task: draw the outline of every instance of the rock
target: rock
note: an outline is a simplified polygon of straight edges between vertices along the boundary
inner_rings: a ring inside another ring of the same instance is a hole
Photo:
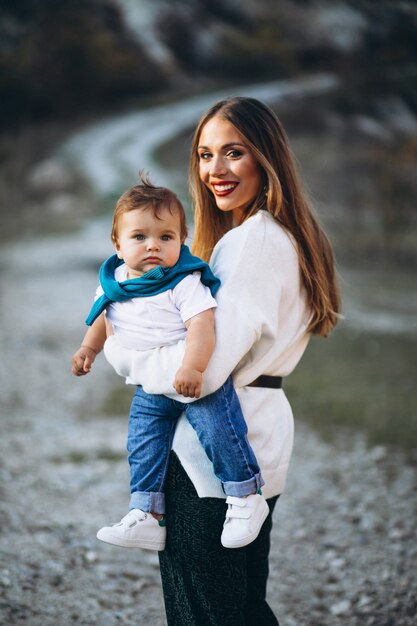
[[[352,116],[351,123],[354,129],[365,135],[369,136],[370,138],[378,140],[382,142],[389,142],[392,138],[392,133],[390,129],[386,127],[386,125],[375,119],[364,115],[356,115]]]
[[[64,192],[71,191],[74,183],[74,177],[70,169],[58,158],[50,158],[37,164],[30,173],[27,179],[27,183],[30,189],[35,193],[43,195],[47,195],[51,193]]]
[[[382,460],[386,458],[387,454],[387,450],[386,447],[382,446],[377,446],[373,447],[369,454],[370,457],[372,461],[377,462]]]
[[[74,212],[78,212],[78,205],[76,197],[69,193],[55,193],[49,197],[47,205],[50,212],[56,216],[63,216],[72,214]]]
[[[407,534],[405,530],[401,528],[394,528],[389,531],[388,536],[390,540],[394,541],[398,541],[404,538]]]
[[[98,553],[92,550],[88,550],[83,556],[86,562],[90,564],[97,562],[98,558]]]
[[[357,604],[358,608],[363,608],[367,606],[372,602],[372,598],[371,597],[366,595],[361,595]]]
[[[343,600],[339,602],[334,604],[330,607],[330,609],[331,613],[335,616],[346,614],[350,610],[351,606],[351,602],[348,600]]]
[[[417,119],[415,115],[406,103],[399,96],[392,96],[382,100],[379,105],[380,113],[391,129],[397,133],[401,133],[408,136],[417,134]]]
[[[11,575],[9,570],[7,569],[3,569],[5,570],[0,571],[0,586],[5,587],[10,587],[12,583],[11,582]]]
[[[346,560],[342,558],[335,558],[330,561],[330,568],[338,570],[338,569],[342,569],[344,568],[346,564]]]

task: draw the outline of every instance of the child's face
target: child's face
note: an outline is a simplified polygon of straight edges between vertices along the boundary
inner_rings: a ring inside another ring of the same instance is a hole
[[[135,209],[122,214],[119,219],[118,228],[118,237],[115,246],[118,257],[127,264],[129,278],[139,277],[157,266],[172,267],[178,260],[182,242],[180,234],[180,218],[177,212],[171,213],[168,208],[161,207],[157,219],[152,209]]]

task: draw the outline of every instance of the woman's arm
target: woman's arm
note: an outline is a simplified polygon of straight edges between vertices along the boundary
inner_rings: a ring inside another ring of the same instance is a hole
[[[152,394],[163,394],[180,399],[175,392],[172,383],[176,372],[181,366],[185,351],[185,339],[175,344],[144,351],[137,351],[126,348],[121,344],[116,335],[110,335],[104,345],[104,354],[107,360],[119,375],[126,378],[128,383],[142,385],[145,391]]]
[[[260,331],[254,323],[256,316],[247,317],[247,313],[242,300],[235,302],[226,295],[225,290],[220,290],[218,300],[218,306],[215,312],[216,346],[207,368],[203,376],[202,396],[212,393],[220,387],[247,353],[260,335]],[[185,340],[173,345],[146,351],[136,351],[127,349],[122,346],[115,335],[108,338],[104,346],[104,353],[106,358],[119,375],[127,378],[130,383],[141,384],[146,392],[154,394],[164,394],[184,402],[184,397],[175,393],[172,383],[176,373],[182,364],[185,352]]]

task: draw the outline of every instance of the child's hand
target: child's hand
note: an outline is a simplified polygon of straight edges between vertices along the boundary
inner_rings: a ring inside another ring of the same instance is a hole
[[[176,376],[173,385],[177,393],[183,395],[184,397],[199,398],[201,394],[202,384],[202,373],[194,369],[184,367],[180,367],[176,374]]]
[[[88,374],[91,370],[92,365],[97,355],[97,353],[91,348],[87,346],[81,346],[77,351],[72,357],[72,373],[76,376],[82,376]]]

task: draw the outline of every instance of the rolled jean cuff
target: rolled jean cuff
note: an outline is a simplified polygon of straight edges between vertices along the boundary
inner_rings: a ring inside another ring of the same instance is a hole
[[[164,493],[160,492],[133,492],[131,495],[129,505],[129,511],[135,508],[139,509],[146,512],[152,512],[160,514],[165,514],[165,498]]]
[[[224,491],[228,496],[243,497],[252,494],[257,493],[258,491],[265,483],[260,472],[249,479],[245,481],[238,482],[228,481],[222,483]]]

